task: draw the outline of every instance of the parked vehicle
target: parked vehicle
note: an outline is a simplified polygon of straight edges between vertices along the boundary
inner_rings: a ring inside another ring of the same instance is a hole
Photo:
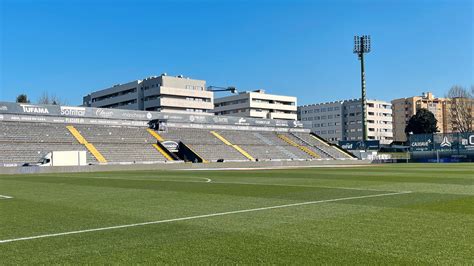
[[[53,151],[46,154],[36,165],[41,166],[80,166],[87,165],[86,151]]]

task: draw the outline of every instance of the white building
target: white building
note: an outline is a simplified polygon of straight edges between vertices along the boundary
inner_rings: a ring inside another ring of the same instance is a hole
[[[119,84],[102,90],[96,91],[83,97],[83,106],[91,107],[110,108],[128,109],[133,110],[143,110],[182,113],[196,112],[201,113],[211,113],[214,107],[213,98],[213,92],[207,90],[205,80],[199,80],[191,79],[181,76],[169,76],[162,74],[163,75],[150,77],[142,80],[137,80],[123,84]]]
[[[242,92],[237,95],[229,96],[215,99],[214,104],[214,113],[217,115],[224,115],[260,118],[290,120],[297,120],[297,97],[267,94],[266,94],[264,90],[258,90],[250,92]]]
[[[346,100],[335,102],[323,103],[300,106],[298,108],[298,120],[303,121],[311,121],[312,125],[312,131],[331,142],[335,142],[343,140],[349,141],[354,140],[362,140],[362,110],[361,99],[355,100]],[[392,118],[392,113],[391,104],[387,102],[376,100],[367,100],[367,112],[366,116],[367,124],[367,140],[380,140],[380,144],[389,144],[393,141]]]

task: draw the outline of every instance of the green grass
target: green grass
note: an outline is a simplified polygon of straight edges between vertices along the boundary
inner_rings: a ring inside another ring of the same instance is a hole
[[[157,224],[4,243],[0,243],[0,264],[103,263],[149,263],[194,264],[225,263],[256,264],[322,264],[474,264],[474,164],[400,164],[367,167],[245,171],[145,171],[97,173],[0,176],[0,194],[15,197],[11,199],[0,199],[0,240],[113,226],[305,202],[382,194],[394,191],[411,191],[412,193],[327,202]],[[213,181],[206,184],[206,178]]]

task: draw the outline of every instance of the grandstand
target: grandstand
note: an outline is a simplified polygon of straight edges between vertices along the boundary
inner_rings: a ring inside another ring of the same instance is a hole
[[[31,162],[37,162],[48,152],[54,150],[84,150],[84,146],[77,142],[64,125],[44,123],[18,122],[0,122],[0,147],[2,151],[0,158],[0,165],[13,165]],[[87,160],[92,163],[98,162],[90,153]]]
[[[354,159],[351,154],[323,140],[298,123],[286,124],[276,121],[260,121],[230,117],[217,119],[197,116],[175,115],[136,111],[117,110],[109,111],[105,109],[55,106],[36,106],[25,108],[20,104],[0,103],[0,140],[1,149],[0,166],[15,166],[37,162],[47,153],[52,151],[75,150],[87,150],[87,163],[92,164],[158,163],[191,161],[192,162],[260,161],[283,160],[329,160]],[[152,118],[157,118],[167,126],[160,129],[151,129],[148,123]],[[32,114],[23,112],[37,110]],[[135,119],[123,119],[123,117],[132,117]]]

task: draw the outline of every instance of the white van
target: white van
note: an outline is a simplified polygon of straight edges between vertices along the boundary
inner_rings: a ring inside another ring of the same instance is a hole
[[[46,154],[36,165],[41,166],[80,166],[87,165],[86,151],[53,151]]]

